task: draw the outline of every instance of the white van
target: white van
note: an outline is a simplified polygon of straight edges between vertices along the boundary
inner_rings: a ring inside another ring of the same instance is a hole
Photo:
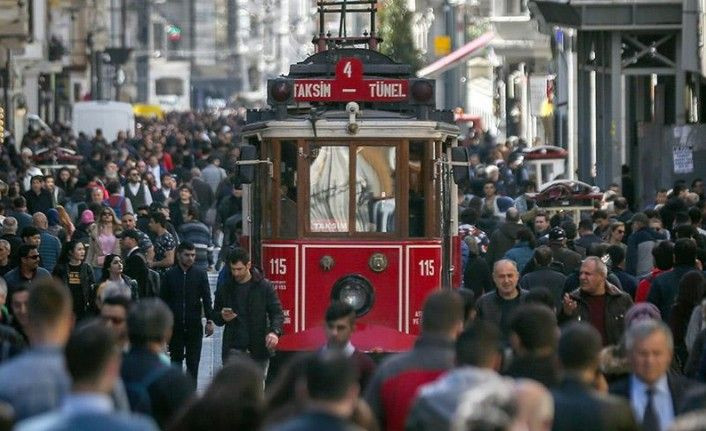
[[[72,128],[75,134],[83,132],[88,136],[94,136],[96,129],[101,129],[105,138],[109,143],[115,140],[119,131],[123,131],[128,132],[130,136],[134,136],[135,130],[135,119],[132,106],[128,103],[111,101],[88,101],[88,102],[76,102],[73,107],[72,124]]]

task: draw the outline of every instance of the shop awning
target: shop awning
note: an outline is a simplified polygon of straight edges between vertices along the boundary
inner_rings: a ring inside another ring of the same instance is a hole
[[[487,32],[453,52],[441,58],[429,65],[421,69],[417,73],[417,77],[432,77],[454,67],[474,53],[485,47],[495,36],[494,32]]]

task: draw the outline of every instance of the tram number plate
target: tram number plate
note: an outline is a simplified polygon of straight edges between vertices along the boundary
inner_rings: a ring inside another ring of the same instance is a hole
[[[270,274],[275,275],[287,275],[287,258],[271,258],[270,261]]]
[[[433,259],[423,259],[418,262],[420,272],[420,276],[427,277],[431,277],[435,275],[435,267],[434,263],[435,263]]]

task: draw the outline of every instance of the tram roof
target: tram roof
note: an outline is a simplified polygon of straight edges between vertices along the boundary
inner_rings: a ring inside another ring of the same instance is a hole
[[[267,120],[249,124],[242,129],[243,138],[256,136],[261,139],[354,139],[358,140],[373,139],[422,139],[445,140],[459,135],[459,128],[453,124],[435,120],[423,121],[407,118],[362,118],[357,119],[358,129],[356,133],[352,134],[348,132],[348,120],[341,118],[323,118],[316,120],[314,129],[311,119],[305,118],[295,118],[283,120]]]

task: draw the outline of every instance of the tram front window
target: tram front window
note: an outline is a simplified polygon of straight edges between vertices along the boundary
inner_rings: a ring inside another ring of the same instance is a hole
[[[348,232],[350,176],[349,175],[349,148],[345,146],[331,146],[311,145],[309,149],[310,153],[309,161],[310,199],[310,232]]]
[[[395,187],[396,147],[376,146],[362,146],[357,148],[356,155],[356,173],[355,194],[356,216],[356,232],[395,232]]]

